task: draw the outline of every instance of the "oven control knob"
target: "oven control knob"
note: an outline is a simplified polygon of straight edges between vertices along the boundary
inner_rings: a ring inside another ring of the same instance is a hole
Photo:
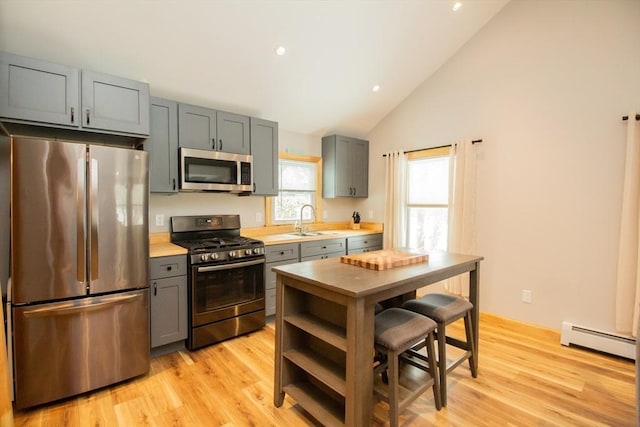
[[[217,260],[219,257],[218,253],[211,253],[210,256],[211,260]]]
[[[254,248],[253,251],[254,254],[260,254],[261,252],[261,248]]]
[[[236,256],[236,252],[234,251],[230,251],[229,253],[229,257],[232,258],[234,258]]]
[[[252,254],[252,250],[250,249],[246,249],[245,252],[246,255],[250,255]]]
[[[207,261],[208,259],[208,254],[202,254],[200,257],[201,261]]]

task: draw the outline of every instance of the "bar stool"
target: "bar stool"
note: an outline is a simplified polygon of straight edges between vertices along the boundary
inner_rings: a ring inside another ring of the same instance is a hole
[[[387,354],[387,361],[376,367],[373,374],[377,374],[388,368],[389,381],[387,393],[378,388],[374,388],[374,393],[389,403],[390,410],[389,419],[391,427],[396,427],[399,422],[399,414],[411,403],[432,385],[436,409],[441,409],[439,380],[436,371],[436,363],[429,363],[427,367],[408,359],[409,363],[429,373],[430,379],[408,394],[404,399],[400,399],[399,375],[399,359],[403,353],[423,340],[427,348],[427,358],[429,362],[435,361],[435,354],[433,333],[436,328],[436,323],[432,320],[413,312],[398,308],[389,308],[375,316],[375,333],[374,337],[376,350]]]
[[[403,304],[402,308],[425,316],[437,322],[437,329],[436,338],[438,342],[438,368],[440,379],[440,385],[442,405],[446,407],[447,399],[447,384],[446,375],[467,359],[468,361],[473,379],[477,377],[476,359],[477,355],[473,339],[473,331],[471,321],[471,312],[473,305],[465,299],[447,294],[431,293],[420,298],[407,301]],[[464,318],[466,342],[446,335],[445,326],[461,318]],[[446,344],[465,350],[463,355],[447,365]],[[418,346],[413,349],[415,350],[422,347]]]

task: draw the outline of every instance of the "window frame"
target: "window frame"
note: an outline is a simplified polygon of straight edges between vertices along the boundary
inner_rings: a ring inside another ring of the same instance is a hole
[[[315,164],[316,170],[316,184],[315,207],[316,214],[314,222],[310,224],[317,224],[322,223],[322,157],[317,156],[303,155],[284,152],[279,152],[278,159],[278,168],[280,167],[279,160],[288,160],[311,163]],[[265,199],[265,226],[293,225],[295,221],[274,221],[273,216],[273,201],[276,196],[267,196]],[[278,184],[278,194],[281,191],[280,182]]]
[[[430,148],[421,150],[413,151],[407,153],[407,164],[413,160],[419,160],[427,158],[449,157],[451,153],[451,146],[446,146],[444,147]],[[405,240],[407,244],[410,240],[410,229],[408,221],[410,208],[447,208],[447,214],[449,211],[449,201],[445,204],[410,204],[408,195],[409,189],[409,177],[407,172],[406,181],[406,190],[407,192],[405,206],[404,205],[405,213],[405,218],[407,218]],[[447,233],[449,233],[449,224],[447,224]],[[450,187],[450,182],[447,183]],[[448,248],[448,242],[447,246],[446,251]],[[450,178],[450,172],[449,174],[449,180]]]

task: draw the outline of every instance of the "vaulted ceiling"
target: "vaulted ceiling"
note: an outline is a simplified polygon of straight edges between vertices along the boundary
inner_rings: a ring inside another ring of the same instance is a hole
[[[509,0],[462,0],[462,7],[454,13],[452,0],[298,0],[233,1],[229,0],[0,0],[0,50],[150,82],[152,95],[278,121],[282,129],[313,135],[339,133],[363,137],[419,85],[443,64],[503,7]],[[287,49],[283,56],[276,55],[275,49],[281,45]],[[375,84],[380,86],[378,93],[371,90]]]

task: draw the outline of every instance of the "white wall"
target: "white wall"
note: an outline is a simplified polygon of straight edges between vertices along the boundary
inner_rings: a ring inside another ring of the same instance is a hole
[[[150,198],[149,221],[151,232],[170,231],[169,221],[171,216],[211,214],[240,214],[242,227],[258,227],[264,225],[265,211],[265,198],[260,196],[240,196],[223,193],[179,193],[174,195],[151,194]],[[321,156],[321,138],[279,129],[279,151],[314,156]],[[348,199],[323,199],[324,222],[348,221],[354,209],[355,201]],[[164,225],[156,225],[156,217],[159,214],[164,216]]]
[[[485,257],[481,270],[481,310],[557,329],[563,320],[614,331],[617,243],[624,162],[625,127],[621,117],[633,109],[640,110],[640,1],[623,0],[591,1],[512,1],[432,77],[419,88],[371,132],[370,188],[384,188],[382,153],[390,148],[411,149],[442,145],[461,138],[483,139],[484,143],[477,145],[477,253]],[[382,220],[384,201],[381,192],[369,191],[373,196],[357,205],[362,212],[373,208],[378,220]],[[533,290],[533,304],[525,304],[520,301],[521,289]]]

